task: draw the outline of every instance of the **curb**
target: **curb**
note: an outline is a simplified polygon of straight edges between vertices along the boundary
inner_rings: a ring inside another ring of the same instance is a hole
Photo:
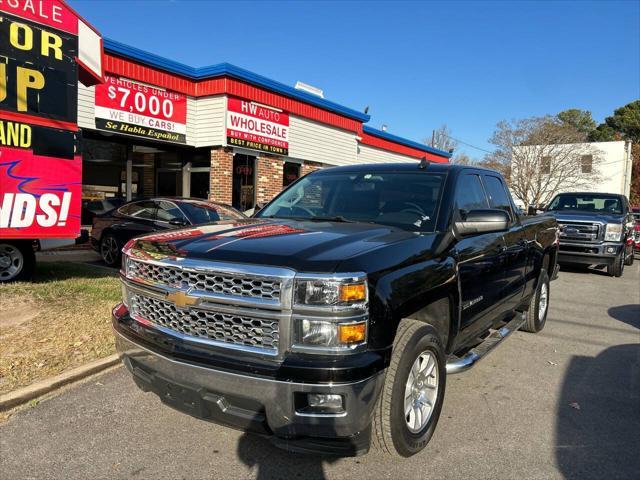
[[[112,366],[120,362],[118,354],[113,354],[107,357],[93,361],[60,374],[8,393],[0,395],[0,411],[5,411],[34,399],[68,384],[92,375]]]

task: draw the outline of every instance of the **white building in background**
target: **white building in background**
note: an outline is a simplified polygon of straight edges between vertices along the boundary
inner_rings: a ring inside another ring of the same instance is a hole
[[[630,193],[632,169],[631,143],[624,141],[613,141],[609,142],[595,142],[580,144],[568,144],[566,148],[581,157],[579,162],[580,176],[585,179],[578,185],[561,186],[558,190],[564,192],[579,191],[623,194],[629,197]],[[553,156],[543,157],[541,164],[542,173],[552,173]],[[534,145],[532,146],[520,146],[515,148],[520,151],[520,158],[526,149],[533,149],[546,148],[542,146]],[[552,150],[561,151],[562,145],[558,145]]]
[[[632,168],[631,143],[623,141],[613,141],[611,142],[594,142],[589,144],[591,147],[600,151],[600,161],[594,164],[594,168],[597,168],[600,176],[600,181],[596,184],[589,184],[586,188],[582,188],[582,191],[587,191],[623,194],[628,198],[630,194]]]

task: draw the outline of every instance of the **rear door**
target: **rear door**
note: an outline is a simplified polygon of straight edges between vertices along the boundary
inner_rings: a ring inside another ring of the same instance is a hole
[[[502,260],[505,247],[502,232],[473,235],[459,239],[454,248],[453,254],[457,262],[461,303],[460,321],[461,341],[463,342],[489,328],[496,316],[496,309],[501,302],[504,289],[504,278]],[[460,175],[456,188],[455,199],[455,216],[460,219],[470,210],[489,208],[489,202],[479,174],[471,171]]]
[[[509,231],[502,233],[506,248],[502,261],[504,276],[503,292],[501,294],[504,300],[501,310],[505,313],[516,308],[521,299],[524,292],[528,250],[528,243],[524,228],[513,210],[510,195],[502,179],[498,176],[487,173],[482,175],[489,202],[491,208],[505,210],[510,216]]]

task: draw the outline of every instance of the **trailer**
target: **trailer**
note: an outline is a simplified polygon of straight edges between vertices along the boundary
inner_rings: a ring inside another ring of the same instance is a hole
[[[99,33],[62,0],[15,0],[0,3],[0,282],[29,279],[33,274],[36,250],[73,244],[80,236],[82,164],[77,121],[78,82],[91,86],[102,82],[102,39]]]

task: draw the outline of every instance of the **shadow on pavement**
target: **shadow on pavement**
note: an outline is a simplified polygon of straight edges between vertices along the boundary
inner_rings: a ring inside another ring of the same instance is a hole
[[[604,268],[578,264],[567,264],[563,263],[560,267],[560,275],[564,272],[579,273],[588,273],[602,276],[609,277],[605,266]]]
[[[573,357],[565,375],[557,411],[555,451],[558,467],[566,479],[626,479],[639,478],[640,468],[640,344],[627,344],[608,348],[596,357]]]
[[[330,464],[340,459],[338,457],[291,453],[274,446],[270,441],[262,437],[244,432],[238,442],[237,453],[240,460],[250,468],[257,468],[255,478],[259,480],[286,479],[322,480],[326,478],[324,474],[323,463]]]
[[[608,311],[609,316],[617,320],[639,329],[640,329],[640,304],[629,304],[609,308]]]

